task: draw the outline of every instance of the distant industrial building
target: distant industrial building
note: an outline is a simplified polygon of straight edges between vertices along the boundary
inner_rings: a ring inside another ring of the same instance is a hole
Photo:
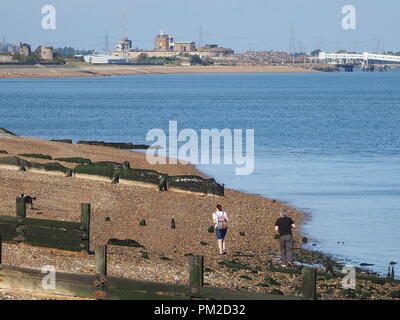
[[[198,48],[197,47],[197,51],[201,54],[202,52],[213,53],[215,57],[220,57],[232,55],[234,54],[234,50],[229,48],[223,48],[218,46],[218,44],[206,44],[204,47]]]
[[[8,63],[15,62],[14,57],[11,55],[6,55],[0,54],[0,63]]]
[[[114,50],[110,54],[115,57],[124,58],[130,61],[137,59],[140,56],[145,54],[148,57],[159,57],[161,58],[177,56],[183,54],[194,55],[198,55],[206,57],[222,57],[234,54],[234,50],[227,48],[222,48],[215,44],[210,44],[200,48],[196,48],[196,43],[192,41],[188,41],[184,42],[175,40],[162,30],[154,39],[154,50],[144,50],[132,49],[132,42],[126,38],[122,39],[116,46]]]
[[[124,58],[119,58],[114,56],[101,54],[91,54],[93,55],[88,55],[84,56],[84,59],[86,63],[97,64],[122,64],[126,63],[126,59]]]

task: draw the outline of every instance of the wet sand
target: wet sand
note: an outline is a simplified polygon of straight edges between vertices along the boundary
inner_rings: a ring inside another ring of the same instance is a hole
[[[110,65],[103,65],[95,66],[91,65],[83,66],[72,66],[0,66],[0,78],[57,78],[80,77],[104,77],[116,75],[156,74],[196,74],[219,73],[293,73],[318,72],[311,69],[287,66],[172,66],[168,65],[160,66],[132,66]]]

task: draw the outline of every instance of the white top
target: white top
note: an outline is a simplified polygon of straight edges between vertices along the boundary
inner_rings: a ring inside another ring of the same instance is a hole
[[[230,221],[228,220],[228,216],[226,212],[224,211],[217,211],[213,213],[213,219],[215,224],[215,228],[217,228],[218,224],[218,221],[223,217],[224,217],[226,221]]]

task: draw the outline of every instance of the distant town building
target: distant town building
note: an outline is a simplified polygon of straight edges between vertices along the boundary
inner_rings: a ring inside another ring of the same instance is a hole
[[[44,46],[39,46],[36,50],[35,52],[39,60],[45,60],[49,61],[54,60],[54,54],[53,49],[52,47]]]
[[[191,41],[184,42],[180,41],[174,41],[174,38],[170,37],[165,31],[161,30],[159,34],[155,36],[154,43],[154,50],[146,50],[132,49],[132,42],[126,38],[121,40],[110,54],[115,57],[122,57],[128,60],[135,60],[144,55],[150,58],[155,57],[165,58],[178,56],[183,53],[191,55],[199,55],[203,57],[208,57],[212,58],[217,57],[222,57],[235,54],[233,50],[228,48],[222,48],[215,44],[209,44],[197,50],[195,42]]]
[[[19,49],[19,54],[22,56],[26,56],[26,57],[31,55],[31,46],[29,44],[23,43],[20,42]]]
[[[0,63],[9,63],[14,62],[13,56],[11,55],[4,55],[0,54]]]
[[[195,42],[174,42],[173,45],[172,43],[173,51],[180,52],[192,52],[196,51],[196,47]]]
[[[232,55],[234,54],[234,50],[229,48],[223,48],[218,46],[218,44],[206,44],[205,46],[197,49],[198,52],[210,52],[214,53],[214,56],[217,57],[227,56]]]
[[[120,40],[118,44],[116,45],[115,50],[118,51],[122,51],[120,52],[131,50],[132,48],[132,41],[127,38],[123,38],[125,39]]]
[[[170,43],[173,42],[173,39],[168,36],[170,35],[165,34],[163,30],[161,30],[160,34],[155,37],[155,47],[154,51],[162,52],[163,51],[167,51],[171,50]]]
[[[126,63],[126,59],[124,58],[119,58],[115,56],[100,54],[91,54],[93,55],[88,55],[84,56],[84,58],[85,62],[93,64],[122,64]]]

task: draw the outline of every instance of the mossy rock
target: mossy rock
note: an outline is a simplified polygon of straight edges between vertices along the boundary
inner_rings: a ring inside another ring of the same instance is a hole
[[[7,154],[9,153],[5,150],[0,150],[0,154]]]
[[[225,260],[218,263],[220,265],[225,266],[235,271],[244,270],[251,270],[251,268],[247,265],[239,263],[238,262]]]
[[[252,280],[252,278],[246,275],[241,275],[239,278],[247,280]]]
[[[210,273],[214,271],[213,269],[206,267],[204,270],[204,272]]]
[[[143,221],[142,219],[139,223],[139,226],[146,226],[146,222],[144,218]]]
[[[275,280],[271,277],[266,277],[264,280],[267,284],[272,285],[277,285],[277,286],[281,285],[280,283]]]
[[[123,246],[130,247],[142,248],[145,247],[138,242],[134,240],[130,239],[126,239],[122,240],[114,238],[112,238],[108,240],[107,245]]]
[[[201,245],[206,246],[209,244],[206,242],[201,241],[200,244]]]
[[[40,154],[31,154],[26,153],[22,154],[19,154],[19,156],[33,158],[48,160],[52,160],[52,157],[50,155]]]
[[[383,279],[375,277],[372,277],[368,279],[366,277],[366,280],[368,280],[375,284],[383,285],[387,282]]]
[[[90,164],[86,165],[79,165],[74,168],[75,174],[80,174],[95,175],[105,177],[112,179],[113,179],[115,175],[115,171],[113,167],[107,164]]]
[[[268,284],[264,283],[259,283],[257,284],[256,285],[256,286],[261,287],[270,287]]]
[[[142,253],[141,257],[145,259],[149,259],[149,253],[147,252],[142,252]]]
[[[209,234],[210,233],[214,233],[215,229],[214,226],[210,226],[208,229]]]
[[[58,158],[54,159],[54,160],[66,162],[72,163],[85,164],[90,164],[93,162],[90,159],[78,157],[70,157],[68,158]]]
[[[346,289],[348,290],[342,290],[342,296],[346,298],[354,299],[358,298],[357,297],[356,291],[351,289]]]
[[[245,232],[239,232],[239,235],[243,237],[245,236]]]
[[[284,293],[280,290],[276,289],[272,289],[272,292],[271,290],[270,294],[277,295],[284,295]]]
[[[324,293],[325,294],[329,295],[333,294],[334,290],[333,292],[333,289],[329,288],[325,290]]]
[[[395,290],[397,291],[392,291],[389,295],[389,297],[394,298],[400,298],[400,290]]]
[[[183,255],[186,257],[190,256],[194,256],[193,255],[192,253],[187,253]]]
[[[164,257],[160,257],[160,260],[167,261],[171,261],[173,260],[167,257],[163,256]]]

